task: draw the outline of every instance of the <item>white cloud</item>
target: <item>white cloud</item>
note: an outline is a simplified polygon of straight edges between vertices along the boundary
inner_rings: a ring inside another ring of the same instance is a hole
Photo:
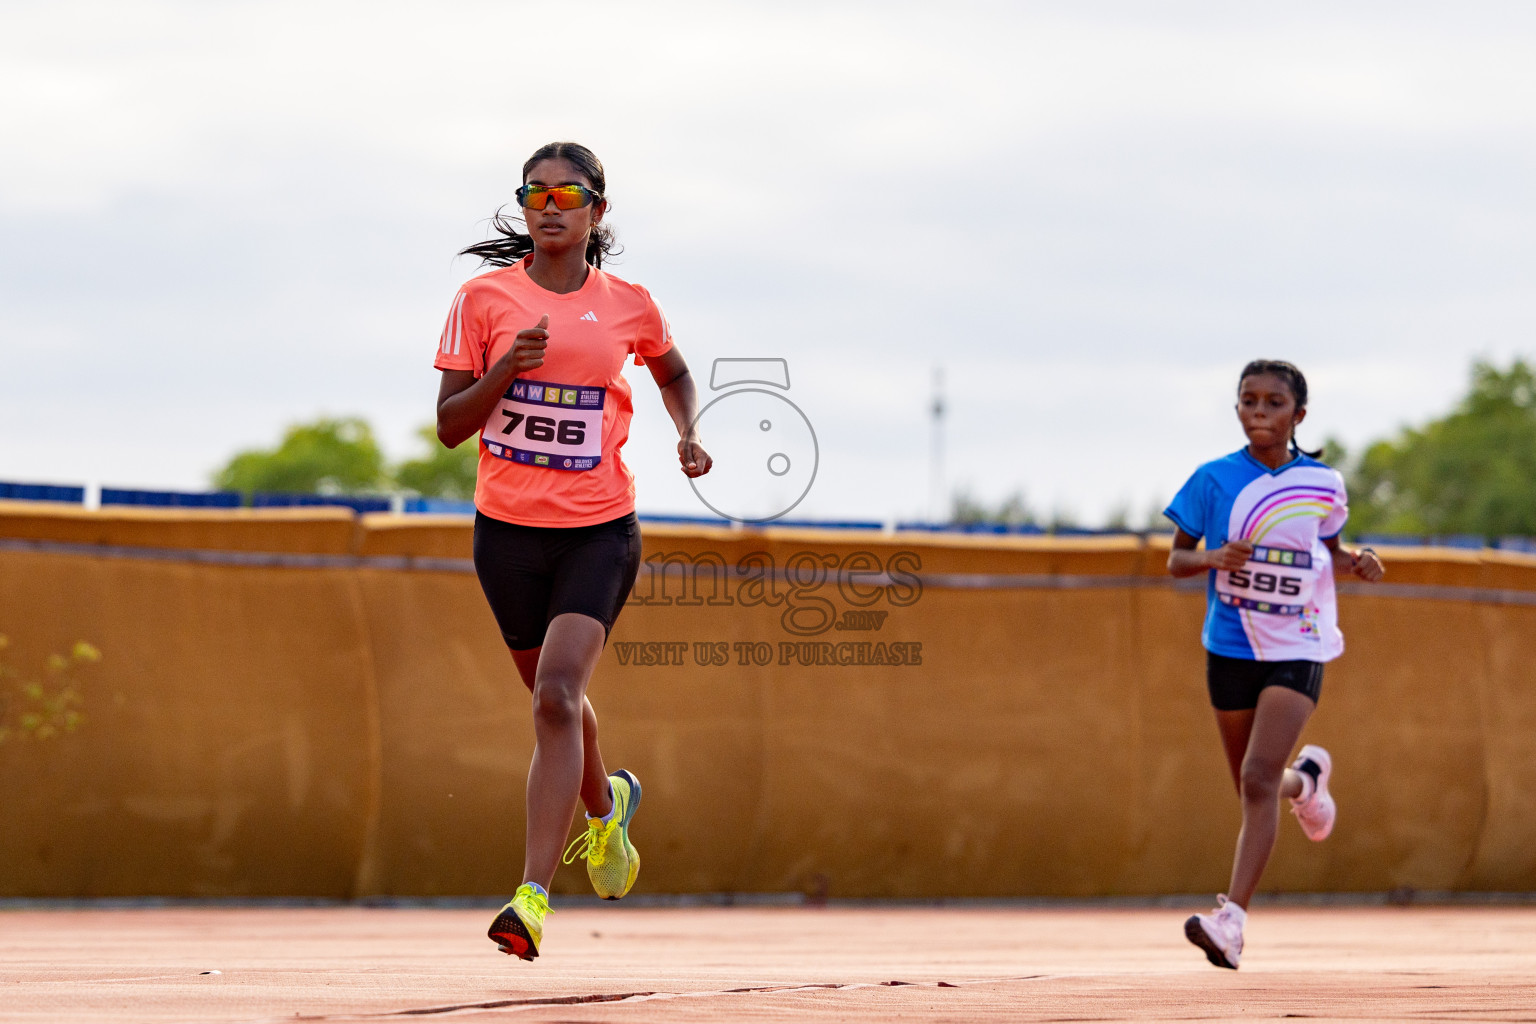
[[[803,508],[819,516],[907,516],[926,505],[928,379],[937,364],[952,380],[948,476],[991,498],[1022,488],[1038,508],[1068,505],[1091,517],[1165,496],[1196,463],[1240,443],[1227,411],[1231,373],[1254,354],[1294,357],[1316,381],[1312,426],[1358,444],[1452,402],[1473,356],[1532,353],[1536,84],[1536,18],[1522,4],[1294,4],[1278,11],[1221,4],[583,4],[135,3],[12,5],[0,47],[0,348],[0,476],[196,487],[235,448],[272,441],[283,424],[325,412],[366,414],[400,455],[431,412],[430,349],[454,288],[474,268],[451,257],[509,195],[527,151],[554,137],[579,137],[605,157],[625,259],[614,270],[650,286],[698,367],[719,355],[786,355],[796,372],[795,395],[822,434],[828,468]],[[630,451],[644,502],[682,512],[693,500],[674,472],[659,402],[641,403]],[[113,395],[111,433],[84,410]]]

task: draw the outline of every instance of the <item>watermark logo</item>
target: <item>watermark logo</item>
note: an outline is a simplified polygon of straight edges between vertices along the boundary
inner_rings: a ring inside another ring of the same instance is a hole
[[[629,605],[692,608],[717,607],[763,607],[775,612],[782,638],[772,641],[672,639],[613,642],[612,646],[620,665],[642,667],[697,666],[912,667],[922,666],[922,642],[888,640],[878,636],[892,612],[914,607],[922,597],[921,558],[915,551],[830,553],[802,549],[779,562],[767,551],[751,551],[730,564],[719,552],[659,552],[648,557],[629,599]]]
[[[802,410],[783,393],[791,388],[787,361],[781,358],[723,358],[714,360],[709,388],[720,393],[702,408],[693,424],[714,462],[707,475],[689,480],[695,494],[706,507],[721,517],[743,523],[767,523],[791,512],[807,495],[819,469],[819,447],[815,431]]]

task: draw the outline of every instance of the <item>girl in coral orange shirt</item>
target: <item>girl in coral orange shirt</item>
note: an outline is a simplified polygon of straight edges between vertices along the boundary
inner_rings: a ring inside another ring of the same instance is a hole
[[[633,478],[620,456],[632,411],[631,392],[621,371],[627,358],[648,366],[678,431],[681,471],[693,478],[708,472],[712,462],[696,436],[697,390],[664,316],[646,291],[600,269],[613,244],[602,164],[590,150],[573,142],[544,145],[526,161],[517,199],[524,212],[526,234],[498,214],[493,223],[503,237],[462,250],[498,268],[466,282],[452,304],[434,365],[443,372],[437,404],[438,437],[449,448],[480,434],[473,556],[479,580],[523,682],[532,692],[536,747],[528,778],[526,851],[523,883],[488,931],[502,951],[529,961],[538,955],[550,886],[579,798],[587,811],[588,830],[565,855],[583,857],[596,893],[614,900],[629,892],[641,864],[628,830],[641,796],[640,783],[630,771],[607,772],[598,748],[597,719],[586,693],[591,674],[638,572],[640,549]]]

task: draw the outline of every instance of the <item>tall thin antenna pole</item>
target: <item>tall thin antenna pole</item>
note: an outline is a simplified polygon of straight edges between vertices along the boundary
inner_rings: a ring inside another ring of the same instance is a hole
[[[944,471],[944,416],[946,411],[944,396],[944,372],[942,367],[935,367],[933,373],[933,397],[930,409],[931,423],[929,522],[948,521],[949,515],[945,500]]]

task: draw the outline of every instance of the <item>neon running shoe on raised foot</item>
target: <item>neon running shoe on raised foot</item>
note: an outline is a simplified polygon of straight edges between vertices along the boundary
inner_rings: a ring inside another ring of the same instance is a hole
[[[1212,965],[1230,969],[1238,969],[1243,947],[1243,928],[1246,917],[1245,911],[1222,894],[1217,897],[1218,909],[1210,914],[1195,914],[1185,921],[1185,934],[1189,941],[1202,949]]]
[[[620,770],[608,776],[615,810],[606,824],[599,819],[588,818],[588,830],[567,848],[562,863],[570,864],[579,857],[586,860],[588,874],[595,892],[605,899],[616,900],[627,894],[635,883],[640,867],[640,856],[630,840],[627,829],[641,801],[641,786],[633,774],[625,770]]]
[[[544,917],[550,912],[547,897],[530,883],[525,883],[517,889],[512,900],[503,907],[488,931],[489,937],[496,942],[502,952],[529,961],[537,957],[542,937]]]
[[[1311,791],[1307,798],[1292,800],[1292,810],[1307,837],[1313,841],[1322,841],[1330,835],[1336,819],[1336,804],[1328,789],[1331,767],[1331,757],[1326,749],[1310,744],[1303,747],[1292,765],[1292,769],[1311,779]]]

